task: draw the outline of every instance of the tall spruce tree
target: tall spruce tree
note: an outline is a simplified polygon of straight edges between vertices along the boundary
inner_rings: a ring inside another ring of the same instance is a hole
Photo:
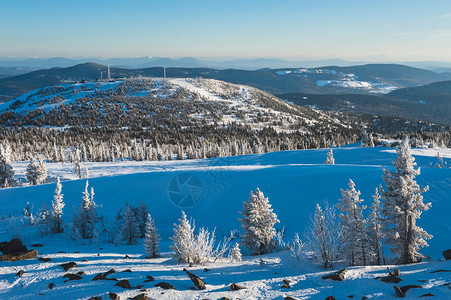
[[[98,220],[96,209],[96,205],[93,198],[94,194],[93,188],[91,188],[91,194],[89,191],[89,184],[87,179],[85,186],[85,189],[83,193],[82,202],[78,210],[78,214],[74,212],[73,219],[73,237],[79,236],[84,239],[89,239],[93,238],[96,234],[95,230],[96,224]]]
[[[51,218],[51,231],[54,233],[61,233],[64,231],[63,228],[63,222],[62,217],[63,213],[63,209],[65,205],[63,201],[62,186],[59,177],[57,177],[56,189],[55,190],[54,199],[52,203]]]
[[[159,235],[153,219],[149,213],[147,216],[147,220],[145,229],[144,246],[145,250],[148,255],[148,257],[155,258],[159,256]]]
[[[391,252],[398,257],[399,263],[406,264],[417,262],[426,257],[419,252],[421,248],[428,246],[426,240],[433,237],[415,223],[422,213],[431,207],[431,203],[423,203],[423,198],[422,194],[428,190],[428,186],[421,188],[416,182],[415,177],[420,174],[420,168],[415,169],[416,163],[412,154],[407,136],[396,149],[398,155],[393,164],[396,170],[395,173],[385,168],[383,177],[386,186],[386,190],[381,190],[383,200],[384,231],[386,238],[386,243],[390,248]]]
[[[363,212],[366,207],[360,203],[364,200],[359,198],[361,192],[355,189],[355,183],[349,178],[349,188],[345,190],[341,190],[342,198],[336,206],[341,212],[339,216],[341,220],[343,253],[346,257],[351,265],[352,266],[359,264],[367,265],[368,247],[368,242],[366,232],[366,220],[364,219]]]
[[[275,249],[275,244],[274,237],[276,236],[276,232],[274,225],[279,222],[277,216],[273,211],[269,202],[268,198],[265,198],[263,193],[257,188],[255,191],[251,192],[247,202],[243,202],[243,212],[239,213],[244,217],[239,220],[244,231],[241,237],[241,241],[242,245],[250,249],[252,254],[259,255],[268,253]]]
[[[382,231],[382,218],[380,196],[378,188],[376,188],[373,197],[372,195],[373,201],[371,208],[371,212],[367,219],[367,227],[369,243],[369,253],[368,253],[371,257],[371,262],[374,264],[380,265],[384,263],[384,250],[383,245],[384,235]]]
[[[137,240],[139,236],[138,220],[137,219],[136,214],[134,210],[131,206],[127,205],[123,215],[123,221],[121,230],[121,234],[122,240],[126,242],[129,245],[133,245],[137,243]]]

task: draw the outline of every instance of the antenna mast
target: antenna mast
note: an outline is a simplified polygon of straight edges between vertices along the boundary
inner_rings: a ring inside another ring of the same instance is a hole
[[[108,65],[108,67],[107,80],[110,81],[111,80],[110,65]]]
[[[164,71],[164,79],[166,79],[166,67],[163,67]]]

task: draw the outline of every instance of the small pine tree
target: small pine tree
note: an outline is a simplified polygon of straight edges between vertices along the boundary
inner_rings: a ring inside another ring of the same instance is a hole
[[[122,226],[121,231],[122,240],[126,242],[129,245],[133,245],[137,243],[137,240],[139,236],[139,231],[135,212],[134,211],[129,205],[127,205],[123,217],[123,222]]]
[[[45,182],[47,178],[47,171],[46,167],[45,162],[41,161],[38,161],[33,158],[32,158],[27,168],[26,173],[27,180],[30,182],[30,185],[35,185],[40,184]]]
[[[79,213],[74,213],[73,220],[74,233],[76,230],[83,239],[90,239],[94,237],[96,233],[95,231],[95,227],[98,219],[96,209],[96,205],[94,201],[94,191],[92,187],[90,194],[88,189],[89,185],[88,181],[86,181],[85,190],[83,193],[82,202],[79,208]]]
[[[241,251],[239,245],[239,243],[236,243],[232,249],[230,255],[230,261],[233,262],[241,262],[242,260],[242,256]]]
[[[384,261],[384,253],[383,244],[384,236],[382,230],[382,219],[381,208],[380,195],[377,187],[373,196],[373,203],[371,207],[371,213],[368,217],[367,222],[367,233],[369,241],[369,249],[368,253],[371,257],[371,262],[374,264],[381,265]]]
[[[260,255],[271,252],[275,247],[274,237],[276,236],[276,230],[274,229],[274,225],[279,222],[276,215],[271,208],[268,198],[265,198],[263,193],[257,188],[253,193],[252,191],[247,202],[243,203],[244,211],[239,213],[244,217],[240,221],[244,231],[241,237],[241,241],[244,246],[251,250],[252,254]]]
[[[144,237],[146,230],[146,226],[148,215],[148,209],[146,205],[142,200],[140,206],[135,209],[137,219],[138,223],[139,233],[140,237]]]
[[[368,251],[367,247],[368,243],[366,233],[366,221],[363,216],[363,212],[366,206],[359,204],[364,200],[359,198],[360,192],[355,189],[355,183],[349,178],[349,189],[341,190],[342,198],[336,207],[342,212],[339,216],[341,220],[342,234],[343,251],[351,265],[352,266],[359,264],[367,265],[367,259]]]
[[[80,151],[78,148],[75,150],[74,165],[73,170],[75,174],[76,174],[79,179],[82,179],[82,173],[80,161]]]
[[[192,252],[193,246],[195,242],[194,227],[193,223],[187,219],[186,215],[182,210],[182,216],[179,220],[179,224],[174,224],[175,228],[174,229],[174,235],[170,238],[174,243],[169,247],[175,252],[175,256],[180,262],[191,263]]]
[[[89,171],[87,167],[88,166],[85,166],[83,174],[83,178],[88,179],[90,174],[89,175]]]
[[[147,216],[146,228],[145,229],[144,246],[145,250],[148,255],[148,257],[155,258],[159,256],[159,235],[155,226],[154,221],[149,213]]]
[[[63,211],[62,211],[65,205],[63,201],[62,186],[59,177],[57,177],[56,190],[55,188],[54,201],[52,202],[51,219],[51,231],[54,233],[62,233],[64,230],[62,224],[63,226],[62,214],[63,216]]]
[[[11,164],[10,163],[10,156],[11,150],[10,146],[6,144],[4,145],[0,144],[0,188],[3,187],[7,187],[12,186],[14,185],[16,181],[14,177],[14,170]]]
[[[335,164],[335,159],[334,161],[333,152],[331,148],[330,150],[327,154],[327,158],[326,159],[325,164],[333,164],[331,165]]]
[[[397,255],[400,263],[404,264],[415,263],[426,257],[419,252],[421,248],[429,246],[425,240],[433,238],[425,230],[416,225],[416,220],[420,218],[423,211],[427,210],[431,207],[431,203],[423,203],[423,198],[422,194],[428,190],[428,186],[421,189],[414,178],[420,174],[420,168],[415,169],[416,164],[412,154],[407,136],[396,149],[398,155],[393,164],[396,170],[395,173],[384,168],[384,180],[386,185],[386,189],[381,191],[383,199],[383,204],[382,213],[384,217],[384,233],[386,237],[385,241],[393,254]]]

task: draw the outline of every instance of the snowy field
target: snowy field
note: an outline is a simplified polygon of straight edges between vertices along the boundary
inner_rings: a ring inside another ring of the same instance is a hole
[[[86,245],[71,240],[65,235],[41,238],[31,230],[20,232],[28,246],[41,242],[38,256],[52,258],[51,262],[41,262],[35,259],[16,263],[0,262],[0,299],[32,299],[49,298],[88,299],[94,295],[108,299],[108,292],[118,293],[123,300],[141,293],[138,288],[127,290],[114,286],[115,281],[90,281],[96,274],[115,268],[117,272],[109,276],[119,279],[128,279],[132,286],[143,285],[149,297],[160,299],[218,299],[222,297],[233,299],[282,299],[287,296],[303,299],[324,299],[331,294],[338,299],[361,298],[384,299],[397,298],[392,284],[380,282],[373,277],[387,275],[386,267],[351,267],[342,282],[320,279],[323,275],[329,273],[305,261],[299,262],[287,251],[263,256],[244,256],[242,263],[221,262],[188,269],[208,283],[205,291],[190,290],[192,283],[182,269],[188,265],[177,263],[169,254],[169,238],[182,210],[195,219],[197,227],[215,228],[219,239],[233,229],[240,230],[239,213],[251,190],[259,187],[269,199],[281,223],[275,227],[286,230],[285,238],[288,242],[296,232],[303,233],[316,204],[326,200],[334,205],[341,196],[340,189],[346,189],[349,177],[355,182],[367,206],[371,205],[371,197],[375,188],[382,184],[382,166],[390,168],[396,156],[393,148],[376,148],[342,147],[334,149],[335,165],[323,165],[328,149],[282,152],[203,160],[156,162],[138,162],[86,163],[90,174],[89,184],[95,189],[95,198],[106,223],[112,222],[114,215],[128,203],[136,207],[143,201],[148,207],[162,237],[161,248],[164,257],[157,259],[142,259],[144,251],[141,242],[135,246],[94,243]],[[436,270],[451,270],[451,261],[439,261],[442,251],[451,248],[451,222],[449,216],[451,208],[451,149],[412,149],[422,173],[417,178],[420,186],[429,185],[430,190],[424,194],[424,202],[432,202],[432,208],[423,214],[418,224],[434,237],[422,252],[431,257],[432,262],[400,267],[402,282],[397,285],[419,284],[423,287],[407,291],[407,298],[415,298],[432,292],[436,299],[451,299],[451,289],[443,284],[451,282],[451,272],[429,273]],[[9,224],[9,215],[14,218],[20,215],[27,202],[39,210],[44,200],[49,207],[53,197],[56,175],[61,177],[65,204],[64,220],[68,225],[71,221],[73,207],[79,207],[85,180],[76,180],[70,164],[48,164],[48,173],[52,178],[49,184],[5,189],[0,190],[0,215],[5,218],[0,224],[0,241],[11,239],[14,229]],[[68,272],[84,271],[83,280],[63,282],[64,271],[58,264],[71,261],[77,262],[78,267]],[[24,178],[27,161],[13,164],[19,178]],[[153,286],[161,280],[175,285],[176,290],[165,290]],[[437,151],[444,158],[448,168],[437,168]],[[231,291],[229,287],[232,282],[247,288],[239,291]],[[281,289],[283,278],[291,281],[292,289]],[[155,282],[143,283],[147,275],[155,276]],[[20,278],[13,276],[21,269],[27,272]],[[49,283],[55,283],[53,290],[48,288]],[[125,260],[124,255],[128,255],[133,259]],[[133,272],[118,272],[126,269]]]

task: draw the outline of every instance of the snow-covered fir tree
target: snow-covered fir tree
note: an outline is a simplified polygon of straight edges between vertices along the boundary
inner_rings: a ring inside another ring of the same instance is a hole
[[[128,245],[132,245],[136,244],[139,237],[139,231],[137,218],[135,212],[131,206],[127,205],[123,215],[123,220],[122,224],[121,233],[122,240],[126,242]]]
[[[78,148],[75,150],[74,161],[74,165],[73,170],[75,174],[76,174],[79,179],[82,179],[82,169],[80,161],[80,151]]]
[[[54,195],[54,199],[52,203],[51,216],[50,228],[52,233],[61,233],[64,231],[63,226],[63,221],[62,217],[63,213],[63,209],[65,205],[63,201],[62,186],[59,177],[57,177],[57,181]]]
[[[159,235],[153,219],[149,213],[147,216],[147,220],[145,230],[144,245],[145,251],[148,255],[148,257],[153,258],[155,258],[159,256]]]
[[[318,264],[324,269],[333,268],[334,264],[338,259],[341,251],[341,231],[337,221],[335,208],[325,203],[325,208],[324,212],[318,203],[316,206],[314,217],[310,221],[310,225],[305,233],[306,243],[306,247],[313,253],[313,257]]]
[[[0,188],[13,186],[16,182],[15,178],[14,177],[14,169],[10,163],[11,147],[7,144],[3,144],[5,145],[0,144]]]
[[[264,195],[258,188],[255,191],[251,192],[247,202],[243,202],[243,212],[239,213],[244,217],[239,220],[244,231],[241,237],[241,241],[242,245],[250,249],[252,254],[259,255],[269,253],[276,248],[274,238],[276,236],[276,232],[274,225],[279,222],[277,216],[273,211],[267,197],[266,199]]]
[[[142,201],[141,202],[140,206],[134,209],[135,211],[138,223],[139,233],[140,237],[144,237],[146,230],[146,226],[148,215],[148,209],[146,204]]]
[[[27,179],[30,183],[30,185],[35,185],[43,183],[47,180],[47,170],[45,162],[41,160],[39,161],[32,158],[30,161],[29,165],[27,166],[26,175]]]
[[[379,265],[384,264],[385,260],[384,255],[383,243],[384,237],[382,230],[382,218],[380,196],[378,188],[376,188],[373,197],[372,195],[373,201],[371,208],[371,212],[367,219],[367,232],[369,243],[369,249],[368,253],[370,257],[371,263]]]
[[[83,193],[82,202],[78,210],[78,213],[75,212],[73,216],[73,236],[76,237],[77,233],[83,239],[89,239],[93,238],[96,234],[95,230],[96,224],[98,220],[96,209],[96,205],[93,198],[94,194],[93,188],[91,188],[91,194],[89,191],[89,184],[87,180],[86,182],[85,189]]]
[[[88,179],[90,174],[87,166],[84,167],[83,177],[84,179]]]
[[[358,265],[368,265],[368,241],[366,233],[366,221],[363,215],[363,212],[366,208],[366,206],[362,205],[363,199],[359,199],[360,191],[355,189],[355,184],[350,178],[348,184],[349,188],[345,190],[341,190],[342,198],[336,206],[341,212],[339,216],[341,220],[340,224],[342,232],[342,239],[343,253],[347,259],[351,266]]]
[[[235,243],[235,244],[232,249],[230,253],[230,261],[235,262],[241,262],[242,260],[242,256],[241,251],[239,245],[239,243]]]
[[[190,263],[192,259],[191,258],[193,253],[192,252],[193,246],[195,242],[194,226],[190,220],[188,220],[186,215],[182,210],[182,216],[179,220],[179,224],[174,224],[174,234],[170,239],[174,242],[170,247],[175,253],[175,257],[181,262]]]
[[[335,164],[335,161],[333,155],[333,151],[331,148],[330,150],[327,154],[327,157],[325,161],[325,164]]]
[[[48,223],[50,214],[48,210],[45,202],[44,201],[42,207],[38,213],[37,218],[37,222],[40,224],[46,224]]]
[[[27,202],[23,212],[24,220],[24,224],[27,226],[31,226],[35,224],[35,218],[33,215],[31,207],[29,202]]]
[[[419,261],[425,257],[419,252],[421,248],[428,246],[426,240],[433,237],[415,223],[421,216],[422,212],[427,210],[431,207],[430,203],[423,203],[423,198],[422,193],[428,191],[428,186],[421,189],[414,178],[420,174],[420,168],[415,169],[416,163],[411,151],[408,139],[406,137],[396,149],[398,155],[393,164],[396,170],[395,173],[384,168],[384,178],[386,189],[381,191],[383,202],[382,213],[384,217],[384,231],[386,238],[386,243],[390,248],[391,252],[397,256],[400,263],[405,264],[414,263]]]

